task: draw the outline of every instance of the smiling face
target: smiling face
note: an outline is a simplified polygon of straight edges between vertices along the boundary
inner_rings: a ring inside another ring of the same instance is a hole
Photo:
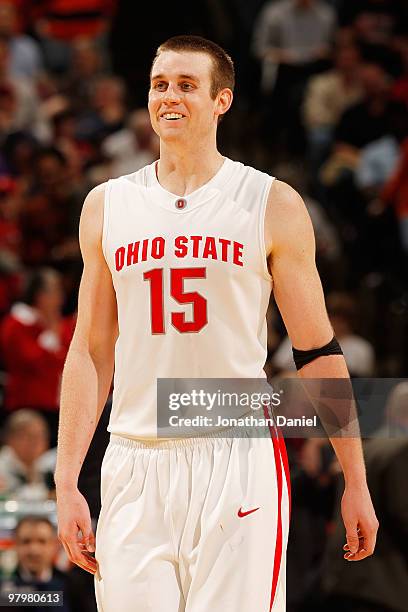
[[[160,53],[152,67],[148,106],[152,125],[155,131],[164,142],[179,141],[195,145],[216,132],[218,118],[228,110],[232,101],[232,91],[227,88],[223,89],[213,98],[211,94],[213,62],[207,53],[165,50]]]

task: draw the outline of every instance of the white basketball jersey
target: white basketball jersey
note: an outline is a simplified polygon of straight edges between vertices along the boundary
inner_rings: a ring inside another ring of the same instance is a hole
[[[273,178],[243,164],[226,159],[221,168],[209,182],[189,195],[181,197],[168,192],[157,181],[156,162],[132,174],[108,181],[105,192],[103,239],[103,252],[111,272],[117,301],[119,334],[115,349],[115,368],[113,402],[109,431],[115,434],[132,438],[153,438],[157,437],[156,418],[156,378],[256,378],[265,376],[263,369],[267,352],[266,314],[271,288],[271,278],[267,266],[264,238],[264,216],[269,191]]]

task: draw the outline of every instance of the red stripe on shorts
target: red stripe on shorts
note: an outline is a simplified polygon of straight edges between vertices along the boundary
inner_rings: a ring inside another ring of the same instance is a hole
[[[289,517],[290,519],[292,506],[291,487],[290,474],[288,458],[287,454],[286,445],[284,439],[280,430],[278,428],[278,433],[280,446],[280,450],[284,468],[287,486],[289,502]]]
[[[274,428],[269,425],[270,434],[273,446],[275,464],[277,480],[278,498],[278,506],[277,529],[273,569],[271,593],[269,612],[271,612],[276,592],[280,569],[282,556],[283,539],[282,532],[282,508],[281,510],[283,481],[282,475],[281,452],[281,448],[280,441]],[[264,407],[265,418],[271,418],[266,407]]]

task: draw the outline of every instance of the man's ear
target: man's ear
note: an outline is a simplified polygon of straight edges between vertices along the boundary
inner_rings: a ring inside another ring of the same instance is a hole
[[[231,106],[233,99],[233,94],[232,90],[228,88],[225,88],[219,92],[218,97],[218,101],[216,109],[216,113],[219,117],[219,118],[227,112]]]

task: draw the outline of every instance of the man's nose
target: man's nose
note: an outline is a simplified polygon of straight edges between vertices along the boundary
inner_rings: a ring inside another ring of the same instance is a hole
[[[169,84],[165,92],[164,96],[164,100],[167,102],[173,102],[171,103],[178,102],[180,99],[180,94],[176,87],[172,84]]]

